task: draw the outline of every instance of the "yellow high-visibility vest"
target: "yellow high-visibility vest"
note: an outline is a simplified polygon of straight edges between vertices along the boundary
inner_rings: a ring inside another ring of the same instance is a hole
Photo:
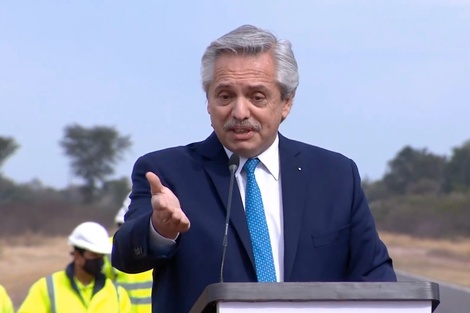
[[[103,275],[98,276],[95,280],[91,299],[84,299],[77,286],[74,281],[73,270],[73,263],[71,263],[65,271],[60,271],[46,277],[39,279],[30,289],[26,298],[20,307],[17,313],[68,313],[72,312],[77,313],[107,313],[111,312],[122,313],[131,313],[130,300],[125,290],[121,287],[117,286]]]
[[[129,296],[131,303],[131,313],[151,313],[151,298],[153,278],[152,274],[153,270],[146,271],[141,273],[130,274],[120,271],[112,266],[109,258],[105,258],[105,264],[103,268],[103,271],[107,277],[126,290]]]
[[[105,263],[103,267],[103,272],[107,277],[120,286],[127,290],[131,303],[131,313],[151,313],[151,299],[153,279],[153,270],[149,270],[141,273],[129,274],[121,271],[113,267],[110,260],[109,254],[105,259]],[[113,242],[113,237],[109,237],[112,244]]]
[[[0,287],[0,313],[14,313],[14,308],[12,302],[5,289],[1,284]]]

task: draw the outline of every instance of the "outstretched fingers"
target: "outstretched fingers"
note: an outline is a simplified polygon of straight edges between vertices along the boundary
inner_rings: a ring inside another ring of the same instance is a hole
[[[152,222],[156,230],[165,237],[172,238],[178,233],[185,232],[190,229],[190,224],[189,220],[182,210],[178,199],[174,193],[168,188],[163,185],[159,177],[155,174],[151,172],[147,172],[145,176],[149,182],[152,199],[151,199],[153,211],[152,218]]]

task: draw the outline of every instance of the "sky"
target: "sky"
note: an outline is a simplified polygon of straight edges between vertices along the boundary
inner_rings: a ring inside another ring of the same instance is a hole
[[[184,1],[20,1],[6,0],[0,2],[0,136],[13,137],[20,147],[2,166],[3,175],[19,183],[39,180],[46,186],[62,188],[82,181],[72,175],[69,162],[59,144],[66,125],[77,124],[85,127],[104,126],[114,127],[123,135],[130,135],[133,145],[116,168],[114,178],[129,177],[134,163],[139,156],[151,151],[205,139],[212,131],[200,80],[200,59],[210,42],[243,24],[251,24],[271,31],[280,38],[290,40],[299,66],[300,82],[291,114],[280,126],[282,135],[345,154],[357,163],[362,177],[373,180],[380,179],[387,170],[387,163],[406,145],[449,156],[454,148],[470,138],[470,1],[459,0],[321,1],[248,0],[226,1],[218,0]]]

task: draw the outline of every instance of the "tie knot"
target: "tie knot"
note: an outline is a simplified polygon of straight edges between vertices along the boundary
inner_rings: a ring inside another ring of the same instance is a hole
[[[247,174],[253,174],[256,167],[259,163],[261,161],[257,158],[249,158],[246,162],[244,166],[244,168]]]

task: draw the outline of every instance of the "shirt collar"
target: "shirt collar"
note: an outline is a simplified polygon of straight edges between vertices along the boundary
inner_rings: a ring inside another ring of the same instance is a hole
[[[277,181],[279,178],[279,139],[277,134],[275,139],[271,146],[259,155],[257,157],[267,170],[273,177]],[[240,174],[241,170],[242,170],[244,165],[247,160],[248,159],[240,156],[240,160],[239,167],[237,170],[236,175]],[[233,153],[233,152],[224,147],[224,149],[229,159]]]
[[[74,279],[78,289],[80,290],[84,290],[89,289],[94,287],[95,279],[92,279],[89,284],[85,285],[76,277],[74,276],[73,280]]]

